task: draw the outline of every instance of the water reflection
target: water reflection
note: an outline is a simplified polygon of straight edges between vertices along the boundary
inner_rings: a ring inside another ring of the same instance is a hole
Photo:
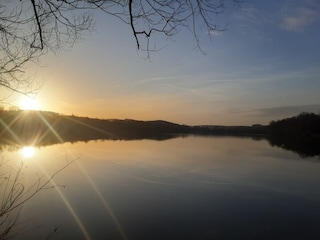
[[[37,154],[33,157],[44,161],[37,161],[45,171],[52,172],[57,163],[64,162],[66,158],[72,159],[79,157],[76,163],[71,165],[55,178],[57,185],[62,184],[67,187],[43,192],[26,207],[21,216],[21,221],[37,231],[32,231],[24,235],[25,239],[35,239],[47,235],[52,226],[60,226],[55,239],[133,239],[318,239],[318,224],[320,220],[320,193],[319,189],[320,179],[320,163],[312,161],[295,161],[301,158],[297,155],[279,148],[271,148],[266,140],[256,141],[249,138],[232,138],[186,137],[162,141],[143,140],[129,141],[100,141],[85,143],[68,143],[37,149]],[[30,177],[34,174],[37,164],[32,160],[28,166]],[[81,226],[85,229],[86,234],[81,230]],[[11,157],[14,153],[5,153]]]
[[[154,139],[156,138],[150,138],[150,140],[159,141],[163,141],[178,138],[184,138],[192,136],[196,136],[204,138],[229,138],[248,139],[256,141],[267,141],[271,147],[275,147],[284,149],[288,151],[291,151],[299,155],[301,158],[306,159],[318,156],[320,160],[320,141],[311,139],[300,139],[277,136],[270,135],[262,136],[226,136],[204,135],[205,136],[197,135],[183,135],[179,134],[173,135],[166,135],[162,138]],[[59,144],[75,143],[93,141],[114,141],[123,140],[127,141],[142,140],[148,140],[148,138],[138,138],[128,139],[124,138],[114,139],[104,139],[96,138],[98,139],[85,140],[81,138],[73,138],[72,141],[62,141],[61,138],[51,139],[43,141],[27,140],[34,142],[34,146],[25,146],[15,143],[9,144],[5,138],[0,138],[0,152],[5,151],[16,151],[20,149],[21,153],[25,158],[29,158],[33,156],[36,150],[36,148],[49,146]]]
[[[110,120],[95,119],[73,116],[66,116],[51,112],[35,111],[28,112],[22,111],[2,111],[0,122],[0,150],[5,146],[16,146],[20,147],[25,145],[42,146],[49,146],[55,144],[63,144],[69,142],[74,143],[82,141],[87,142],[97,140],[134,140],[149,139],[161,141],[162,140],[169,140],[178,137],[184,137],[193,134],[212,137],[225,136],[249,137],[255,140],[267,139],[271,146],[280,147],[294,152],[305,158],[316,156],[320,156],[319,119],[319,115],[305,113],[295,117],[272,122],[267,126],[258,125],[248,126],[211,126],[207,127],[201,126],[191,126],[181,125],[164,121],[139,121],[127,119],[125,120],[108,119]]]
[[[271,147],[275,147],[279,148],[296,153],[303,159],[307,160],[309,158],[318,157],[318,161],[320,158],[320,139],[299,138],[295,138],[276,136],[272,135],[258,136],[252,135],[254,136],[227,136],[229,135],[224,136],[208,135],[203,136],[199,135],[171,135],[164,139],[157,139],[158,141],[163,140],[168,140],[176,138],[184,138],[189,136],[214,138],[222,139],[223,138],[236,138],[240,140],[243,139],[248,139],[256,141],[267,141]],[[122,140],[128,140],[127,138]],[[144,139],[146,138],[141,138]]]
[[[319,156],[319,160],[320,158],[320,139],[314,138],[308,138],[287,136],[277,135],[271,135],[267,137],[268,141],[272,147],[279,147],[283,149],[297,153],[300,157],[304,158],[308,158],[316,156]]]

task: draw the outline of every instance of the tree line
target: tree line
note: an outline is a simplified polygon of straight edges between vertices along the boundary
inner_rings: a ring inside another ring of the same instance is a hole
[[[269,131],[268,140],[271,145],[280,147],[298,153],[301,157],[305,157],[320,156],[320,115],[313,113],[305,113],[305,112],[296,116],[275,121],[270,122],[269,127]]]
[[[1,143],[6,144],[31,145],[39,146],[66,142],[87,141],[101,139],[119,140],[142,139],[144,138],[160,140],[169,138],[175,134],[184,134],[190,132],[190,127],[160,120],[156,121],[142,121],[127,119],[123,120],[115,119],[100,119],[83,117],[62,115],[57,113],[41,111],[4,111],[0,112],[0,131]]]
[[[12,145],[21,146],[28,145],[41,146],[67,142],[71,142],[97,140],[122,140],[145,139],[163,140],[179,136],[190,135],[232,136],[243,137],[250,137],[254,139],[267,139],[271,146],[275,146],[296,152],[303,157],[307,157],[320,155],[320,115],[313,113],[302,113],[296,116],[270,122],[267,126],[257,124],[250,126],[194,126],[182,125],[161,120],[149,121],[143,121],[128,119],[123,120],[117,119],[101,119],[75,116],[62,115],[54,112],[38,111],[26,111],[18,110],[8,111],[2,110],[0,113],[0,145]]]

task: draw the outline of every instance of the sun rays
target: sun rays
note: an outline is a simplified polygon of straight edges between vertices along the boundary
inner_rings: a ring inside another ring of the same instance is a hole
[[[57,123],[60,118],[58,115],[48,115],[46,112],[36,111],[29,112],[17,110],[7,114],[5,119],[0,119],[0,124],[6,132],[6,134],[12,138],[19,150],[20,157],[24,159],[21,162],[27,163],[31,170],[31,166],[35,166],[41,170],[37,174],[38,178],[33,186],[32,190],[35,190],[28,197],[30,200],[35,194],[44,189],[54,188],[78,227],[85,239],[92,239],[86,225],[78,211],[61,188],[61,185],[57,184],[55,176],[76,160],[69,161],[63,166],[52,174],[52,168],[45,168],[45,161],[38,161],[42,155],[40,149],[42,141],[50,136],[54,138],[54,142],[64,143],[64,137],[60,135],[59,127]],[[77,162],[80,169],[103,205],[107,213],[112,220],[122,240],[128,239],[120,223],[113,210],[94,182],[84,168]],[[22,102],[21,107],[25,110],[31,110],[37,106],[30,102]],[[93,129],[97,131],[103,131],[94,126],[88,125],[80,121],[76,124],[85,125],[90,129]],[[72,117],[69,122],[73,121]],[[52,118],[49,116],[55,116]]]

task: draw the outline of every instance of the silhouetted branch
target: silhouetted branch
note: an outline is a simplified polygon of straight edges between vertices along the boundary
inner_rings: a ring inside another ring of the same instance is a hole
[[[224,0],[80,0],[76,1],[62,0],[41,0],[19,1],[9,0],[0,4],[0,86],[19,93],[29,94],[38,88],[32,84],[33,79],[25,76],[24,69],[27,63],[36,61],[43,55],[51,51],[55,52],[73,45],[85,33],[93,30],[93,13],[99,11],[114,16],[130,26],[138,49],[148,51],[153,51],[157,48],[150,49],[150,39],[157,34],[170,38],[184,28],[189,30],[195,39],[197,47],[201,50],[199,36],[204,32],[221,31],[225,29],[216,24],[214,17],[223,12],[225,4]]]
[[[22,170],[24,165],[21,162],[17,169],[12,170],[7,173],[5,172],[0,175],[1,198],[0,201],[0,239],[9,239],[10,235],[14,233],[14,228],[17,226],[20,212],[22,207],[38,194],[41,191],[51,188],[60,187],[65,187],[62,185],[58,185],[54,184],[52,180],[60,173],[71,164],[77,159],[67,162],[63,167],[58,170],[52,175],[45,180],[39,175],[37,179],[30,187],[26,187],[21,181]],[[7,164],[9,163],[2,160],[0,163],[0,167],[3,168],[5,163]]]

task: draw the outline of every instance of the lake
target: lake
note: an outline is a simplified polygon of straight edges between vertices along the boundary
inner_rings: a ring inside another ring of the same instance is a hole
[[[31,188],[41,178],[42,182],[69,162],[74,161],[52,179],[58,187],[41,190],[20,209],[18,224],[12,233],[13,239],[175,239],[215,239],[219,240],[240,239],[311,239],[320,239],[320,157],[302,158],[295,153],[279,148],[270,146],[267,140],[254,140],[250,138],[186,136],[167,140],[96,141],[59,144],[39,148],[29,149],[7,148],[1,152],[2,158],[9,161],[4,165],[13,172],[23,161],[22,172],[19,181],[27,188]]]

